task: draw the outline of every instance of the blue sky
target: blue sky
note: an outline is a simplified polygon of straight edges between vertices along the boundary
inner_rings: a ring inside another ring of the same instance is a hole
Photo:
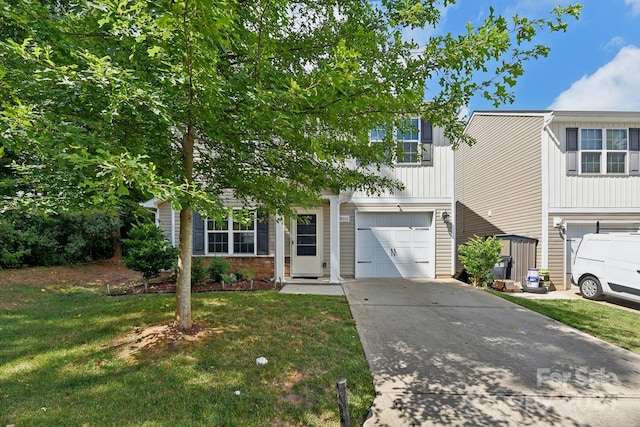
[[[584,6],[579,21],[569,17],[569,27],[566,33],[543,34],[537,41],[551,47],[549,57],[525,64],[525,75],[521,77],[514,91],[516,96],[515,102],[500,109],[538,110],[545,109],[572,110],[589,110],[640,111],[640,0],[459,0],[444,11],[443,18],[435,32],[451,32],[455,34],[462,32],[467,22],[478,26],[489,13],[489,7],[493,6],[497,13],[510,16],[516,13],[530,18],[546,16],[555,6],[579,3]],[[493,105],[480,97],[475,97],[469,106],[470,111],[494,109]],[[424,33],[416,36],[420,38],[429,35]]]

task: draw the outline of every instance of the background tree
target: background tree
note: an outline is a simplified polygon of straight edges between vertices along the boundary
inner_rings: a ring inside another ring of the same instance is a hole
[[[181,330],[191,328],[190,283],[193,209],[215,219],[229,214],[219,199],[225,189],[233,189],[235,196],[250,205],[287,215],[294,214],[293,207],[315,205],[321,190],[361,189],[373,193],[398,184],[374,173],[397,150],[392,139],[392,127],[402,125],[402,116],[420,114],[443,128],[453,143],[471,143],[463,133],[464,121],[458,118],[459,110],[478,92],[498,105],[513,99],[508,90],[522,73],[525,61],[546,55],[549,48],[532,43],[539,30],[565,31],[567,16],[578,17],[580,6],[557,7],[548,17],[533,20],[517,16],[507,19],[492,12],[478,29],[468,24],[466,32],[433,37],[423,47],[403,36],[405,30],[436,26],[440,18],[438,6],[454,4],[448,0],[339,0],[236,0],[107,0],[73,3],[41,1],[36,9],[11,4],[1,12],[10,25],[0,49],[0,94],[5,101],[1,117],[3,143],[10,151],[30,153],[20,172],[32,178],[33,188],[8,201],[18,205],[58,207],[84,205],[115,206],[133,187],[173,203],[181,212],[176,319]],[[369,129],[384,127],[387,137],[383,145],[369,146]],[[35,13],[56,31],[34,29],[28,15]],[[424,100],[425,88],[436,94],[429,100]]]

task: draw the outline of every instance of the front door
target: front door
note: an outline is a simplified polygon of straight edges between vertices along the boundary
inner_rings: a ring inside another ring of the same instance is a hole
[[[299,219],[292,221],[291,236],[292,236],[291,249],[291,277],[320,277],[323,275],[322,258],[322,209],[314,209],[299,213]]]

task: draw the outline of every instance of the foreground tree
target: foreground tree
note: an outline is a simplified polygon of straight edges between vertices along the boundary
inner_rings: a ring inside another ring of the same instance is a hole
[[[401,125],[404,114],[421,114],[444,128],[449,140],[469,144],[459,112],[475,94],[481,94],[498,105],[513,100],[509,90],[523,72],[525,61],[547,55],[549,48],[532,43],[539,30],[565,31],[567,16],[578,17],[580,6],[557,7],[548,17],[533,20],[517,16],[509,20],[492,12],[481,27],[468,26],[464,34],[432,37],[424,47],[403,37],[404,30],[436,26],[440,18],[438,6],[455,3],[447,0],[384,0],[380,3],[363,0],[255,0],[191,0],[179,1],[105,0],[74,4],[41,0],[34,9],[30,4],[11,5],[0,0],[6,23],[0,53],[0,93],[3,103],[1,138],[8,151],[22,154],[21,172],[34,186],[7,201],[17,205],[45,205],[52,209],[83,204],[113,206],[134,187],[172,203],[181,210],[176,321],[180,329],[191,329],[190,283],[193,209],[214,218],[228,215],[220,197],[227,188],[247,204],[290,216],[293,207],[316,204],[321,189],[359,188],[373,193],[397,184],[374,172],[391,157],[385,153],[396,150],[390,129]],[[384,145],[369,146],[369,129],[385,127],[387,138]],[[28,16],[36,13],[38,25],[48,28],[35,28]],[[426,88],[436,93],[427,101],[423,98]],[[347,160],[359,158],[358,167]]]

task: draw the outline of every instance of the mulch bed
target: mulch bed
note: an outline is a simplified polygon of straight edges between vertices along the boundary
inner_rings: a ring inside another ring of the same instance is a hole
[[[268,280],[263,279],[253,280],[253,284],[247,280],[238,281],[232,284],[225,284],[224,286],[220,283],[207,283],[202,285],[192,286],[192,293],[223,291],[248,291],[271,290],[278,290],[282,289],[282,283],[274,283]],[[175,278],[171,277],[164,280],[153,280],[147,284],[138,282],[122,286],[113,287],[109,287],[108,294],[112,296],[131,295],[147,293],[176,293],[176,287]]]

